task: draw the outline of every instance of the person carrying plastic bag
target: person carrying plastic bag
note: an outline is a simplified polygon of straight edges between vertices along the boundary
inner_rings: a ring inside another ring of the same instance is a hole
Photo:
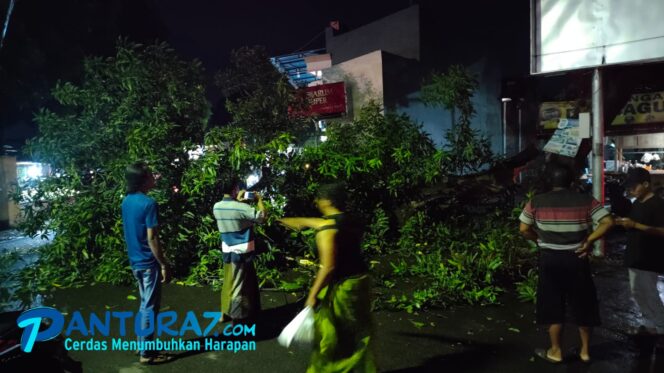
[[[306,301],[306,306],[314,308],[314,341],[310,365],[307,371],[319,373],[346,372],[376,372],[371,346],[372,332],[371,307],[371,282],[366,265],[361,257],[361,244],[363,229],[350,215],[344,213],[346,198],[345,186],[339,183],[321,186],[315,203],[324,217],[318,218],[284,218],[279,221],[292,229],[316,228],[316,242],[321,265]]]
[[[314,312],[311,307],[307,306],[283,329],[278,338],[278,343],[287,348],[294,344],[304,347],[308,347],[313,343],[314,335]]]

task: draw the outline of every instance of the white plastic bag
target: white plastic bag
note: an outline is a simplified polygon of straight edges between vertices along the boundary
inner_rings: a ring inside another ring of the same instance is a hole
[[[284,328],[278,338],[278,343],[287,348],[294,344],[300,345],[303,347],[311,345],[313,343],[314,335],[314,312],[311,307],[307,306]]]

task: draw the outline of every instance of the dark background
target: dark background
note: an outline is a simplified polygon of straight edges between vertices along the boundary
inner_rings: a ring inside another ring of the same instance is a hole
[[[328,1],[280,1],[146,0],[62,0],[54,1],[16,0],[4,45],[0,53],[0,144],[20,149],[26,139],[37,135],[37,129],[31,118],[39,108],[54,106],[49,92],[58,80],[75,82],[80,80],[83,57],[91,55],[111,55],[119,36],[135,42],[151,43],[157,40],[168,42],[184,59],[201,59],[209,80],[208,93],[215,115],[212,120],[216,125],[224,122],[223,103],[219,90],[211,84],[213,75],[226,64],[231,50],[246,45],[265,45],[272,56],[324,47],[324,30],[331,20],[340,20],[342,31],[353,29],[415,4],[421,5],[424,19],[440,24],[440,29],[427,31],[428,35],[422,35],[422,42],[441,39],[455,40],[454,47],[439,50],[431,48],[443,60],[472,48],[464,39],[501,34],[489,31],[499,28],[512,28],[520,40],[495,40],[506,46],[498,53],[511,54],[523,48],[523,64],[511,67],[515,76],[527,73],[529,1],[525,0],[511,1],[483,0],[455,3],[421,0],[350,1],[346,0]],[[10,0],[0,0],[0,14],[3,25]]]

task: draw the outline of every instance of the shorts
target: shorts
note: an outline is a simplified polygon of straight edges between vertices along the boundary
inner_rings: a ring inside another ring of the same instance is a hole
[[[542,249],[539,259],[539,278],[536,303],[536,317],[537,323],[547,325],[564,323],[566,319],[566,310],[568,305],[572,320],[576,325],[588,327],[600,325],[599,309],[596,289],[591,274],[588,258],[579,258],[575,252],[570,250],[552,250]]]

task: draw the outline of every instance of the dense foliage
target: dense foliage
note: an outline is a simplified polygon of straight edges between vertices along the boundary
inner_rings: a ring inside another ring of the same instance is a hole
[[[36,117],[42,134],[29,145],[34,158],[51,164],[55,174],[42,182],[34,195],[21,197],[25,208],[24,230],[32,234],[54,229],[55,241],[41,251],[40,264],[27,270],[22,277],[27,288],[44,289],[53,284],[67,286],[84,281],[127,282],[130,278],[123,239],[119,207],[124,191],[123,168],[132,161],[144,158],[161,176],[153,196],[159,201],[161,237],[168,256],[176,266],[180,285],[220,284],[221,257],[217,227],[211,214],[212,205],[221,198],[221,186],[233,176],[263,175],[256,187],[264,194],[269,213],[268,223],[258,228],[259,256],[255,262],[262,286],[293,290],[307,288],[316,269],[313,231],[289,232],[273,223],[278,217],[316,214],[312,201],[319,184],[342,179],[350,186],[349,208],[366,222],[364,251],[381,285],[384,303],[410,311],[433,305],[445,305],[455,302],[494,303],[505,279],[515,279],[530,254],[515,232],[516,223],[510,211],[482,217],[443,214],[427,205],[412,216],[397,218],[400,210],[418,200],[422,188],[444,182],[449,175],[472,172],[494,161],[486,141],[469,127],[474,111],[469,101],[476,84],[464,71],[455,68],[435,82],[443,92],[462,90],[462,95],[430,100],[461,112],[459,123],[447,132],[447,146],[436,150],[431,139],[407,116],[383,112],[378,104],[368,104],[353,120],[330,123],[326,141],[317,146],[297,146],[297,138],[285,130],[299,130],[307,121],[288,112],[299,102],[296,93],[268,63],[263,49],[244,48],[234,52],[230,69],[217,74],[216,82],[224,92],[232,119],[228,126],[206,129],[208,111],[199,63],[180,61],[166,45],[142,46],[120,43],[115,56],[106,59],[92,58],[85,61],[85,79],[80,85],[61,83],[52,91],[62,108],[55,113],[44,109]],[[204,150],[193,158],[187,154],[201,143]]]
[[[478,86],[477,78],[466,68],[458,65],[452,65],[446,73],[433,73],[429,81],[422,88],[422,99],[425,104],[432,106],[441,106],[452,112],[453,129],[445,132],[445,138],[449,147],[455,150],[450,153],[449,162],[452,166],[452,170],[459,174],[466,172],[475,172],[492,161],[492,154],[489,140],[471,127],[471,121],[475,111],[472,101],[473,95]]]
[[[177,263],[188,256],[182,236],[187,232],[178,227],[188,201],[175,191],[189,165],[187,154],[202,139],[210,110],[204,94],[203,73],[199,62],[183,62],[164,44],[144,46],[120,42],[115,55],[108,58],[87,58],[84,63],[84,78],[81,84],[59,83],[51,92],[62,108],[56,112],[44,109],[35,116],[41,135],[28,143],[28,150],[35,160],[50,164],[52,175],[41,182],[34,194],[23,198],[25,217],[22,227],[29,235],[51,230],[57,233],[51,245],[42,251],[39,266],[31,267],[24,277],[40,287],[53,283],[67,285],[83,280],[126,282],[128,278],[127,264],[119,208],[125,190],[124,171],[127,164],[142,158],[159,174],[158,189],[154,196],[162,207],[160,214],[162,238]]]
[[[226,99],[226,108],[232,119],[230,124],[243,128],[250,134],[250,142],[261,144],[269,141],[281,133],[286,132],[297,134],[313,126],[312,122],[303,116],[294,113],[301,113],[305,106],[305,102],[302,96],[296,94],[295,88],[289,84],[287,77],[278,71],[270,62],[268,54],[265,48],[261,46],[243,47],[232,51],[228,67],[215,75],[215,84],[220,88],[223,95]]]
[[[389,288],[394,281],[407,281],[414,288],[405,293],[392,295],[388,302],[410,312],[431,304],[443,306],[459,302],[474,304],[488,304],[497,302],[497,297],[503,290],[501,283],[518,275],[516,271],[527,263],[529,256],[515,230],[512,222],[499,213],[473,222],[435,222],[422,213],[417,213],[403,226],[397,248],[396,260],[390,262],[392,270],[386,281]]]

